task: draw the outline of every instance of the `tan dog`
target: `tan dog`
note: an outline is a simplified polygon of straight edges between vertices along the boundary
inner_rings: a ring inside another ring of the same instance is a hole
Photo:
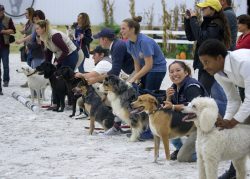
[[[189,123],[183,122],[182,123],[182,119],[185,115],[179,112],[163,109],[158,109],[158,102],[156,98],[151,95],[147,94],[143,95],[139,96],[137,100],[135,102],[131,103],[132,107],[135,109],[134,112],[140,112],[145,111],[149,116],[149,125],[152,132],[154,136],[154,150],[155,148],[154,155],[154,161],[157,162],[157,157],[158,159],[159,153],[160,139],[162,139],[164,146],[166,159],[170,161],[169,139],[171,139],[181,137],[187,135],[192,131],[195,129],[193,121]]]

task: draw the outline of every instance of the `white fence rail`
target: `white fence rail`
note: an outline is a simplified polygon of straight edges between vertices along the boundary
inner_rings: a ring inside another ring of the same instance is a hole
[[[170,44],[194,44],[194,41],[191,41],[183,39],[167,39],[167,43]],[[141,30],[141,33],[148,35],[163,35],[163,31],[161,30]],[[186,36],[185,31],[173,31],[167,30],[167,33],[175,36],[181,36],[185,38],[186,38]],[[153,39],[158,43],[163,43],[163,39]],[[241,33],[237,33],[238,37],[242,34]]]

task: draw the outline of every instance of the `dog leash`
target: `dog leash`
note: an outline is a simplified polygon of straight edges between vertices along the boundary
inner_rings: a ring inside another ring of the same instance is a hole
[[[36,69],[34,72],[26,76],[29,77],[36,73],[37,71]]]

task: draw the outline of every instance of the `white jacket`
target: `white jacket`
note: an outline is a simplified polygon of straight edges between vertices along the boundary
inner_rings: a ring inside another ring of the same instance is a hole
[[[226,94],[228,101],[226,111],[224,118],[225,119],[231,120],[233,118],[242,123],[250,114],[250,50],[248,49],[241,49],[231,52],[229,52],[225,59],[224,68],[223,72],[226,74],[224,74],[220,72],[214,75],[215,78],[218,82],[223,88]],[[245,96],[244,103],[241,104],[241,101],[238,90],[237,91],[236,85],[240,87],[245,88]]]

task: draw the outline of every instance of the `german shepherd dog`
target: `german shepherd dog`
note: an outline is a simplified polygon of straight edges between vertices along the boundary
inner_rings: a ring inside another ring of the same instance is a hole
[[[80,78],[75,78],[74,76],[75,74],[73,70],[69,67],[60,67],[55,73],[55,74],[57,77],[58,78],[63,78],[61,79],[65,80],[68,90],[68,95],[69,97],[72,101],[73,108],[72,110],[72,114],[68,117],[72,117],[75,116],[76,111],[76,107],[77,99],[82,96],[80,95],[82,94],[78,95],[74,95],[73,88],[75,88],[77,85],[81,80]],[[86,113],[84,105],[83,106],[83,113],[87,116],[89,115]]]
[[[158,107],[158,103],[157,99],[153,96],[148,94],[144,94],[144,95],[139,96],[137,100],[132,103],[131,104],[132,108],[138,113],[143,111],[147,113],[149,116],[149,125],[152,132],[154,136],[154,161],[157,162],[157,157],[158,159],[159,153],[160,139],[162,139],[164,146],[166,158],[168,160],[170,160],[169,139],[177,138],[180,137],[188,135],[196,129],[193,122],[183,122],[182,119],[185,115],[180,112],[177,112],[170,110],[159,108]]]
[[[95,127],[95,121],[96,121],[101,124],[105,131],[106,130],[110,129],[113,126],[114,122],[114,116],[110,107],[106,106],[99,95],[96,92],[94,88],[90,85],[89,86],[86,80],[83,80],[79,82],[76,88],[74,88],[74,92],[77,93],[81,93],[82,95],[83,100],[87,110],[90,115],[90,128],[89,133],[91,136],[93,132]]]
[[[143,130],[148,124],[148,116],[146,113],[134,114],[129,113],[132,109],[130,105],[131,103],[137,99],[137,93],[133,87],[122,80],[118,77],[113,75],[109,75],[104,79],[103,84],[99,86],[100,91],[107,93],[107,98],[111,105],[113,112],[113,114],[117,116],[132,127],[132,134],[130,138],[130,141],[137,141],[140,134]]]
[[[36,68],[40,75],[44,74],[44,78],[49,79],[51,85],[52,91],[53,96],[57,106],[53,111],[62,112],[64,111],[65,105],[65,97],[67,94],[67,87],[65,81],[62,79],[58,79],[55,74],[56,70],[56,67],[52,64],[48,62],[43,62],[41,65]],[[61,110],[60,108],[61,106]]]

